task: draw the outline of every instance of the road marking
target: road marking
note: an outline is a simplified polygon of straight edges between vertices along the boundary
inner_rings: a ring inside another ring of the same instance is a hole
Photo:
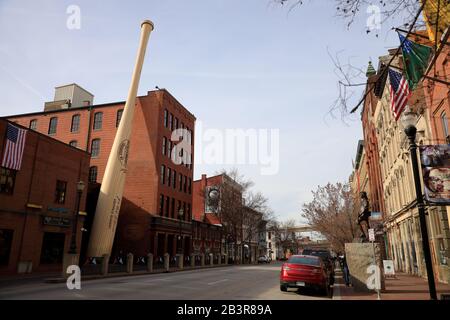
[[[208,283],[208,285],[213,285],[224,282],[228,281],[228,279],[224,279],[222,280],[221,280],[213,282]]]

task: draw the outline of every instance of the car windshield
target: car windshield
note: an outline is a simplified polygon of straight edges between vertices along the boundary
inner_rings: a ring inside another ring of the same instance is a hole
[[[328,253],[330,252],[324,251],[306,250],[305,251],[304,249],[303,254],[307,255],[318,256],[322,258],[327,259],[331,257],[332,256]]]
[[[288,263],[305,265],[320,266],[320,260],[316,258],[310,257],[305,257],[296,256],[292,257],[287,261]]]

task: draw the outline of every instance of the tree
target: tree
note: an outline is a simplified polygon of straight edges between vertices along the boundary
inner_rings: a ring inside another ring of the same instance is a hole
[[[275,241],[277,248],[281,248],[285,256],[288,250],[293,250],[293,244],[297,242],[297,240],[294,233],[292,233],[292,229],[296,227],[296,221],[293,219],[289,219],[281,222],[273,221],[270,228],[274,233]]]
[[[321,233],[331,244],[332,248],[336,251],[343,252],[345,247],[345,243],[352,242],[357,232],[358,227],[356,223],[357,217],[357,211],[354,206],[354,198],[349,183],[338,183],[334,184],[328,183],[326,186],[318,186],[317,191],[312,191],[313,197],[312,201],[303,205],[302,211],[302,215],[314,229]]]

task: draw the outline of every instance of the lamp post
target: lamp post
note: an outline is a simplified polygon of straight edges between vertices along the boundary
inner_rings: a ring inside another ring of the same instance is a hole
[[[78,217],[81,199],[81,197],[85,187],[85,185],[83,181],[79,181],[77,184],[77,190],[76,209],[74,215],[72,226],[71,244],[70,247],[69,253],[72,254],[76,254],[77,252],[77,244],[76,240],[78,224]]]
[[[184,214],[184,212],[183,208],[180,208],[178,214],[180,223],[179,234],[179,242],[178,253],[181,254],[183,253],[182,242],[182,222]]]
[[[432,262],[425,214],[424,202],[422,193],[422,189],[419,170],[419,166],[417,158],[417,146],[415,141],[417,130],[416,126],[418,115],[408,107],[404,112],[401,119],[405,133],[409,141],[409,148],[413,173],[416,194],[416,198],[419,216],[423,250],[426,267],[430,298],[433,300],[437,300],[436,290]]]

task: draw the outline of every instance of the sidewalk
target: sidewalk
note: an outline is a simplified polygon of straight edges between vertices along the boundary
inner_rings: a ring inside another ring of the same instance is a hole
[[[395,278],[386,279],[386,290],[381,291],[381,300],[429,300],[428,284],[427,280],[416,276],[408,275],[410,274],[398,273]],[[346,287],[343,278],[341,270],[336,270],[336,278],[335,285],[333,288],[333,300],[377,300],[377,292],[369,293],[355,292],[353,287]],[[450,294],[450,285],[438,283],[436,285],[439,301],[441,298],[441,294]]]

